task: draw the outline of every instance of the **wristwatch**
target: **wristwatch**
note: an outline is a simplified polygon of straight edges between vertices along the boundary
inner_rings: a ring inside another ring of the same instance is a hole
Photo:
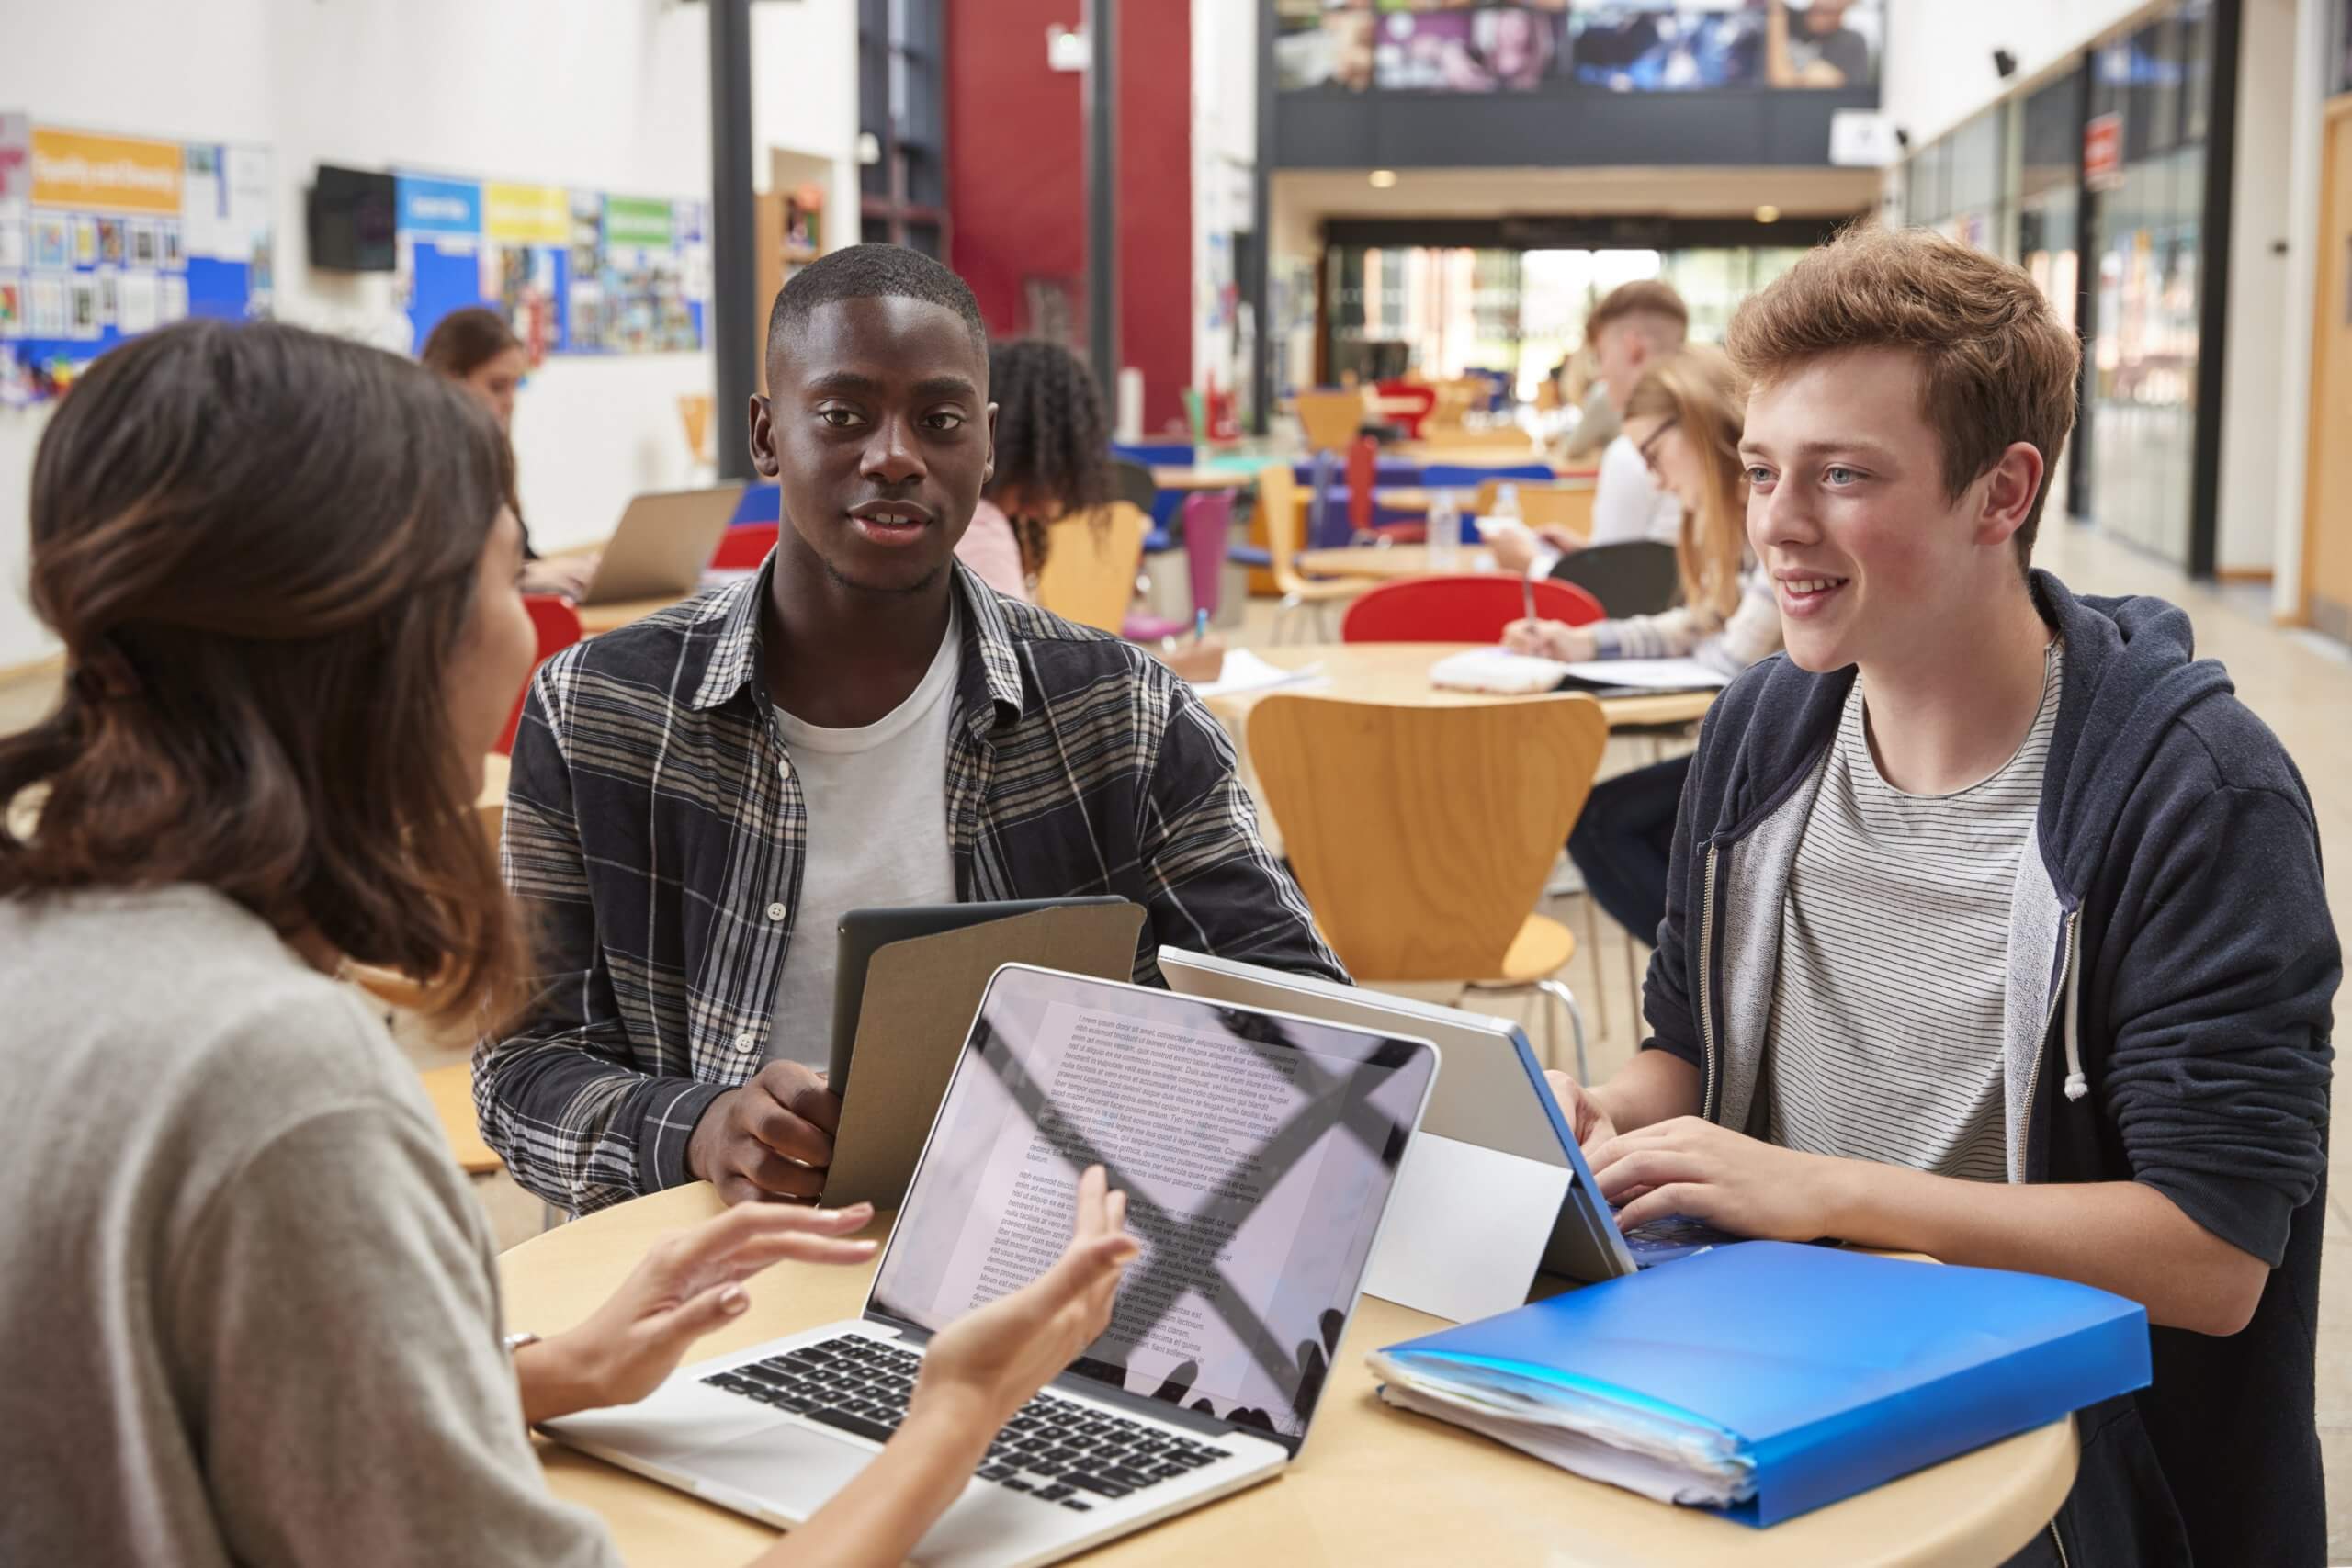
[[[503,1337],[501,1343],[504,1351],[511,1356],[524,1347],[540,1342],[541,1337],[536,1332],[524,1330],[508,1334]]]

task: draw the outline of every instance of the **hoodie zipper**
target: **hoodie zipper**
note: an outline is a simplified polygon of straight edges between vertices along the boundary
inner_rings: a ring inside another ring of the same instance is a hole
[[[1714,978],[1713,967],[1713,925],[1716,897],[1718,847],[1711,841],[1707,849],[1700,931],[1700,953],[1701,968],[1698,987],[1702,1055],[1702,1117],[1711,1118],[1713,1110],[1716,1051],[1712,1002]]]
[[[2069,910],[2065,917],[2062,939],[2061,964],[2053,980],[2050,1000],[2045,1011],[2044,1026],[2026,1090],[2025,1147],[2021,1152],[2019,1179],[2030,1180],[2032,1108],[2037,1101],[2039,1081],[2051,1030],[2066,1000],[2069,981],[2075,957],[2075,937],[2079,910]]]
[[[2060,1568],[2071,1568],[2070,1561],[2064,1546],[2063,1540],[2054,1520],[2048,1527],[2057,1556]]]

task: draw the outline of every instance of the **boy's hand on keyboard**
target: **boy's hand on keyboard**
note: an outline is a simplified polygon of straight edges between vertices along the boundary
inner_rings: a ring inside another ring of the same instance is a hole
[[[749,1305],[742,1281],[784,1259],[846,1265],[871,1259],[877,1243],[848,1237],[873,1219],[871,1204],[834,1210],[777,1205],[744,1205],[656,1242],[621,1286],[584,1324],[519,1352],[516,1365],[527,1418],[534,1423],[575,1410],[631,1403],[648,1395],[673,1371],[694,1342],[741,1314]]]
[[[1596,1095],[1559,1070],[1546,1070],[1545,1077],[1579,1146],[1589,1154],[1617,1136],[1615,1125]]]
[[[1589,1158],[1596,1182],[1610,1203],[1622,1205],[1617,1221],[1625,1231],[1675,1214],[1689,1216],[1743,1236],[1808,1242],[1832,1233],[1835,1188],[1849,1162],[1785,1148],[1714,1124],[1698,1117],[1683,1115],[1613,1137],[1591,1151]]]
[[[1140,1247],[1125,1230],[1125,1194],[1108,1191],[1105,1172],[1100,1166],[1089,1168],[1080,1180],[1075,1233],[1066,1252],[1044,1276],[957,1320],[930,1342],[909,1408],[909,1422],[932,1419],[935,1412],[967,1430],[991,1435],[1049,1379],[1062,1371],[1107,1327],[1120,1277]]]

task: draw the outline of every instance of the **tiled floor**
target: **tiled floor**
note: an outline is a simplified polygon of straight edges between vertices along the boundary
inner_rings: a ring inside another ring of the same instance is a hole
[[[2310,784],[2326,848],[2335,870],[2330,898],[2339,932],[2352,927],[2352,658],[2335,644],[2271,626],[2265,595],[2240,588],[2219,590],[2190,585],[2172,568],[2086,530],[2053,522],[2046,525],[2039,559],[2081,592],[2160,594],[2183,605],[2195,620],[2199,653],[2227,664],[2243,699],[2280,735]],[[2331,1560],[2352,1561],[2352,1190],[2331,1198],[2326,1221],[2320,1332],[2318,1406],[2329,1471]],[[1579,952],[1565,976],[1584,1004],[1594,1074],[1605,1077],[1630,1055],[1638,1037],[1630,1010],[1627,944],[1605,919],[1599,947]],[[537,1230],[542,1220],[537,1204],[502,1176],[478,1184],[503,1245]],[[31,723],[53,703],[59,677],[49,672],[0,684],[0,734]],[[422,1067],[462,1058],[463,1047],[404,1038]],[[1263,639],[1271,626],[1271,605],[1256,602],[1233,641]],[[1577,899],[1555,899],[1547,911],[1583,931]],[[1614,746],[1606,771],[1647,759]],[[1511,1011],[1510,998],[1480,999],[1482,1010]]]

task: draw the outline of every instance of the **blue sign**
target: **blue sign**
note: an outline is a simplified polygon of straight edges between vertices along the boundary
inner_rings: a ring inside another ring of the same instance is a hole
[[[482,229],[481,188],[478,183],[403,175],[397,176],[398,230],[411,233],[460,234],[479,238]]]

